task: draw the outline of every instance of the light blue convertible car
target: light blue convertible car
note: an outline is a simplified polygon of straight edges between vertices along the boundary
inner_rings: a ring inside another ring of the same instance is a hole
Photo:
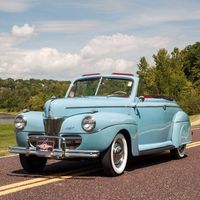
[[[127,163],[128,158],[158,152],[165,150],[170,150],[171,154],[174,158],[183,158],[186,153],[186,144],[191,143],[191,128],[188,116],[172,99],[166,97],[138,96],[139,77],[129,74],[124,74],[114,73],[110,75],[92,74],[84,75],[74,80],[71,84],[64,98],[57,99],[53,97],[44,104],[44,112],[33,112],[29,111],[19,114],[15,120],[17,146],[10,147],[10,152],[19,154],[20,161],[22,166],[26,171],[31,172],[42,171],[48,158],[55,159],[89,159],[100,158],[105,173],[109,176],[115,176],[123,173]]]

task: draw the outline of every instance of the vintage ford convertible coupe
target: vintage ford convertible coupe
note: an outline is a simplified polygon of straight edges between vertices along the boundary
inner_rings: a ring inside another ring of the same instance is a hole
[[[137,96],[138,92],[139,78],[130,74],[123,74],[115,73],[111,75],[104,75],[96,74],[84,75],[74,80],[71,84],[66,94],[66,97],[58,99],[54,97],[45,103],[44,108],[44,112],[24,112],[17,116],[15,120],[17,146],[10,147],[10,152],[18,153],[22,167],[29,172],[35,172],[43,170],[48,158],[59,159],[68,159],[72,158],[85,159],[89,159],[100,158],[105,173],[109,176],[114,176],[122,174],[126,166],[129,157],[136,156],[159,152],[165,150],[170,150],[171,154],[174,158],[183,158],[186,153],[186,144],[191,143],[191,128],[188,116],[172,99],[163,97]]]

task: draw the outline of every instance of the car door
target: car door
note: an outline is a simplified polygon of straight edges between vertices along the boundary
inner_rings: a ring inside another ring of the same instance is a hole
[[[138,103],[136,107],[137,111],[137,116],[138,116],[137,120],[138,128],[138,134],[139,150],[146,150],[159,147],[159,144],[166,142],[168,139],[168,124],[167,124],[165,119],[166,111],[166,107],[165,102],[160,101],[156,99],[146,99],[143,101]]]

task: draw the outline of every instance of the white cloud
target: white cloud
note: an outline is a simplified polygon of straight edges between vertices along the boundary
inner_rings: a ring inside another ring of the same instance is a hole
[[[119,13],[124,12],[130,9],[130,2],[126,0],[114,0],[116,1],[110,0],[106,0],[96,1],[95,4],[93,0],[92,1],[88,1],[90,2],[86,5],[92,8],[90,9],[95,9],[101,11],[109,13],[112,12],[112,13],[116,12],[114,13]]]
[[[77,54],[64,53],[60,52],[56,49],[48,48],[42,48],[42,49],[31,51],[27,54],[25,55],[23,60],[24,64],[22,64],[30,67],[30,68],[38,70],[43,72],[47,72],[47,71],[52,73],[56,71],[61,71],[66,69],[67,68],[72,68],[78,64],[79,64],[80,60],[80,56]]]
[[[87,45],[81,50],[81,54],[84,58],[101,56],[109,54],[117,54],[134,50],[138,48],[145,47],[150,47],[157,48],[162,47],[170,42],[169,41],[168,39],[163,37],[137,37],[133,35],[113,34],[115,35],[107,36],[100,36],[96,37],[89,41]]]
[[[121,26],[120,27],[125,29],[129,27],[135,27],[133,28],[140,27],[149,27],[156,26],[152,28],[156,28],[156,29],[161,25],[168,23],[184,22],[196,20],[200,21],[200,9],[199,4],[193,4],[189,1],[184,1],[184,3],[180,1],[175,1],[171,4],[169,0],[165,2],[158,2],[158,4],[159,9],[155,8],[157,7],[152,7],[153,4],[145,7],[141,7],[137,10],[134,10],[134,12],[130,12],[119,20],[117,25]],[[184,6],[181,4],[185,4]],[[170,29],[170,31],[174,31],[172,30]],[[174,24],[169,24],[172,25]]]
[[[36,50],[30,50],[10,49],[6,54],[1,51],[0,60],[0,64],[1,68],[0,71],[0,77],[26,78],[34,77],[37,78],[56,78],[60,79],[68,77],[68,69],[71,72],[75,66],[76,68],[80,62],[80,56],[76,54],[64,53],[52,48],[43,48]]]
[[[118,59],[107,58],[97,61],[96,66],[99,69],[103,72],[107,73],[110,72],[116,72],[114,71],[124,72],[128,69],[127,68],[133,67],[135,63],[133,61],[129,61],[124,59]]]
[[[0,33],[0,42],[1,46],[0,44],[0,49],[6,49],[10,47],[12,47],[12,46],[14,43],[15,39],[8,34],[4,33]]]
[[[33,50],[14,48],[16,41],[19,42],[19,39],[11,35],[0,34],[0,42],[5,46],[0,48],[0,77],[7,78],[5,77],[20,78],[40,78],[67,79],[71,78],[80,74],[95,72],[105,73],[120,72],[126,72],[135,73],[136,69],[136,64],[139,58],[133,56],[135,51],[139,50],[141,48],[145,47],[145,49],[158,48],[169,41],[165,38],[156,37],[148,38],[136,37],[132,35],[117,34],[109,36],[99,36],[92,39],[77,53],[61,52],[54,48],[47,47],[39,49]],[[129,57],[125,56],[129,54]]]
[[[97,21],[91,20],[81,20],[79,21],[44,21],[37,23],[36,24],[36,31],[39,32],[61,32],[70,33],[77,32],[88,31],[94,29],[101,26],[101,23]]]
[[[131,18],[134,20],[130,20],[130,24],[140,26],[149,26],[163,23],[168,22],[177,22],[195,20],[200,20],[200,11],[198,10],[199,11],[195,11],[191,13],[190,13],[183,11],[175,12],[177,13],[171,12],[170,14],[168,13],[156,13],[142,14],[137,17],[137,19]],[[124,19],[125,21],[127,20],[125,19]]]
[[[9,50],[13,49],[13,47],[17,44],[22,42],[28,39],[30,39],[29,36],[31,36],[34,32],[34,27],[27,24],[26,24],[22,26],[21,27],[16,25],[15,24],[12,28],[11,33],[8,33],[0,32],[0,51],[4,52],[5,51],[9,49]]]
[[[0,11],[9,12],[21,12],[26,10],[31,6],[32,0],[0,0]]]
[[[15,25],[12,27],[12,33],[14,36],[21,37],[26,37],[31,36],[34,32],[34,27],[29,25],[30,24],[24,24],[24,25],[20,27],[21,26]]]

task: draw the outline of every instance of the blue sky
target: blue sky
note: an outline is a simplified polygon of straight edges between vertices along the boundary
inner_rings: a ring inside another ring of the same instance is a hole
[[[140,57],[145,56],[152,63],[152,55],[157,52],[160,48],[165,48],[170,51],[175,47],[182,49],[187,45],[192,44],[199,41],[200,31],[200,0],[155,0],[153,1],[145,0],[58,0],[0,0],[0,78],[5,78],[9,77],[16,78],[48,78],[63,80],[70,79],[81,74],[99,72],[103,73],[122,72],[136,73]]]

